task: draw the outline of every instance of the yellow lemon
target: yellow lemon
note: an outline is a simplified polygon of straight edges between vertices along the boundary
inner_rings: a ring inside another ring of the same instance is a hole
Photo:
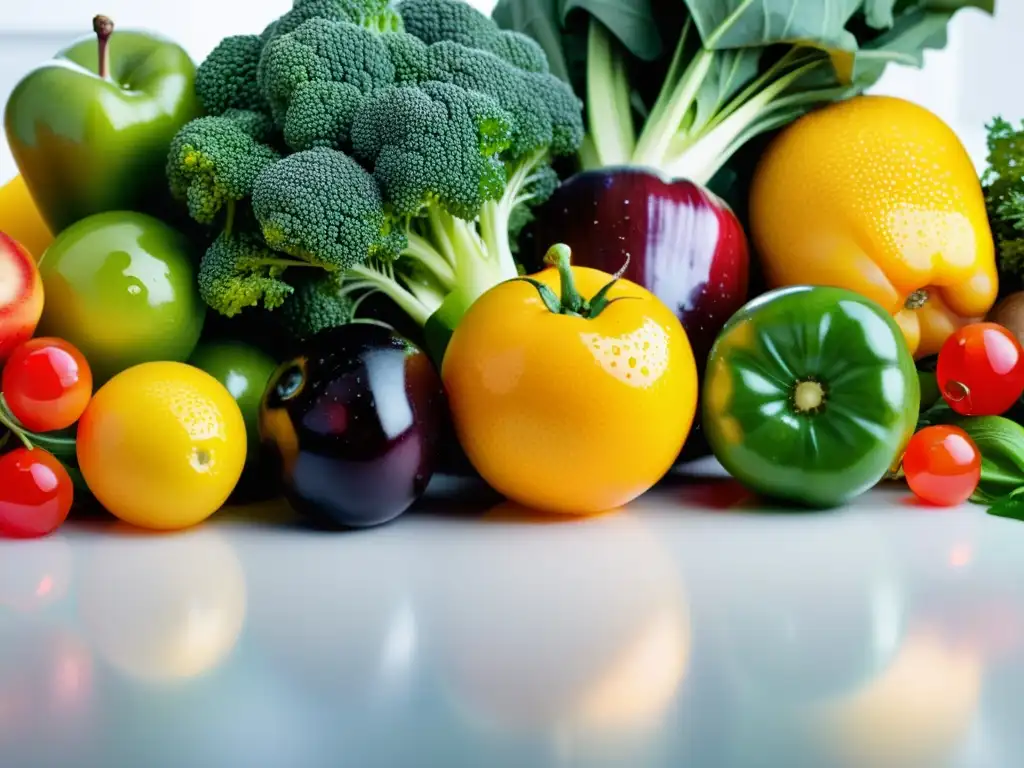
[[[246,431],[241,410],[227,389],[210,375],[188,364],[173,362],[153,362],[136,365],[115,376],[97,391],[78,424],[77,452],[80,468],[89,488],[104,507],[121,520],[143,528],[162,530],[185,528],[203,521],[223,505],[239,481],[246,458]]]

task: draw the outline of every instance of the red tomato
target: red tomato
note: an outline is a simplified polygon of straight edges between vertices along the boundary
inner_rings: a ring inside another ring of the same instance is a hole
[[[0,231],[0,364],[4,361],[18,345],[32,337],[41,316],[43,308],[43,284],[35,261],[26,248]]]
[[[908,444],[902,463],[908,485],[918,498],[936,506],[955,506],[968,500],[979,484],[981,473],[981,456],[976,446],[966,432],[956,426],[940,425],[925,428],[916,433]]]
[[[11,412],[29,431],[46,432],[64,429],[76,423],[88,404],[92,395],[93,380],[90,368],[83,354],[70,343],[58,338],[40,337],[26,342],[15,349],[3,370],[2,379],[2,390]]]
[[[0,457],[0,537],[21,538],[32,538],[47,535],[63,524],[69,514],[73,499],[73,489],[72,482],[65,468],[52,454],[38,447],[31,450],[20,447]]]
[[[940,390],[952,409],[960,414],[969,416],[1002,415],[1024,394],[1024,351],[1014,334],[1001,325],[986,322],[968,325],[953,333],[942,346],[939,354],[936,375]]]

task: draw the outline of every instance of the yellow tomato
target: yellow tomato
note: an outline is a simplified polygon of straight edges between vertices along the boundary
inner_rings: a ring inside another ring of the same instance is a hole
[[[931,111],[905,100],[886,96],[862,96],[815,111],[789,126],[768,148],[755,174],[750,199],[750,233],[771,286],[817,284],[851,289],[876,301],[894,315],[916,357],[935,355],[947,337],[959,327],[983,317],[995,302],[998,286],[993,242],[979,179],[972,161],[954,131]]]
[[[613,277],[595,269],[568,266],[568,248],[557,246],[560,269],[546,269],[532,278],[549,291],[549,302],[531,282],[515,279],[494,287],[475,302],[455,330],[444,358],[442,373],[458,437],[473,466],[493,488],[511,500],[545,513],[591,514],[620,507],[645,492],[665,475],[679,454],[694,418],[698,381],[693,353],[683,328],[673,313],[649,292],[628,280],[617,280],[606,297],[612,301],[598,312],[564,313],[567,281],[573,283],[583,297],[593,298]]]
[[[22,244],[37,262],[54,238],[42,218],[22,176],[18,175],[0,188],[0,231]]]
[[[85,481],[100,503],[117,518],[139,527],[162,530],[185,528],[205,520],[225,503],[240,478],[246,457],[246,433],[242,413],[229,391],[212,376],[185,363],[155,362],[140,364],[117,375],[97,391],[78,424],[77,457]]]

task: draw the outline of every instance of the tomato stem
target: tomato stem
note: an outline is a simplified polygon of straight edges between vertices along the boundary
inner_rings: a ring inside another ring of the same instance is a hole
[[[822,406],[825,399],[825,393],[823,387],[819,382],[812,380],[805,380],[797,383],[793,395],[793,401],[796,408],[800,413],[816,413]]]
[[[916,310],[922,308],[927,302],[930,297],[926,289],[920,289],[909,295],[905,302],[905,308],[909,310]]]
[[[594,319],[612,304],[622,299],[639,297],[619,297],[609,300],[607,296],[611,289],[622,276],[629,265],[628,255],[624,265],[589,301],[583,298],[577,290],[571,268],[571,249],[566,244],[556,244],[549,249],[544,259],[545,263],[558,269],[561,288],[561,299],[548,286],[530,277],[521,277],[512,279],[529,283],[538,291],[543,302],[548,310],[553,313],[589,319]]]
[[[560,243],[552,246],[545,255],[544,262],[558,270],[561,287],[561,300],[562,314],[580,314],[585,304],[576,287],[571,268],[571,248],[567,245]]]
[[[4,427],[12,434],[18,437],[27,450],[33,450],[34,446],[23,429],[11,413],[4,397],[0,392],[0,424]]]

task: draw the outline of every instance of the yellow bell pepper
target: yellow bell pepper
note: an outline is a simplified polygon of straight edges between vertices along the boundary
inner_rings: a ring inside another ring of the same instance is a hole
[[[53,240],[53,236],[41,216],[22,176],[18,175],[0,188],[0,230],[24,246],[34,258],[38,261]]]
[[[847,288],[876,301],[894,315],[916,359],[937,354],[943,343],[958,327],[982,319],[996,301],[998,286],[994,246],[977,171],[956,134],[933,113],[911,102],[891,97],[864,96],[832,105],[801,118],[781,133],[767,150],[756,172],[751,191],[751,237],[770,285],[818,284]]]

